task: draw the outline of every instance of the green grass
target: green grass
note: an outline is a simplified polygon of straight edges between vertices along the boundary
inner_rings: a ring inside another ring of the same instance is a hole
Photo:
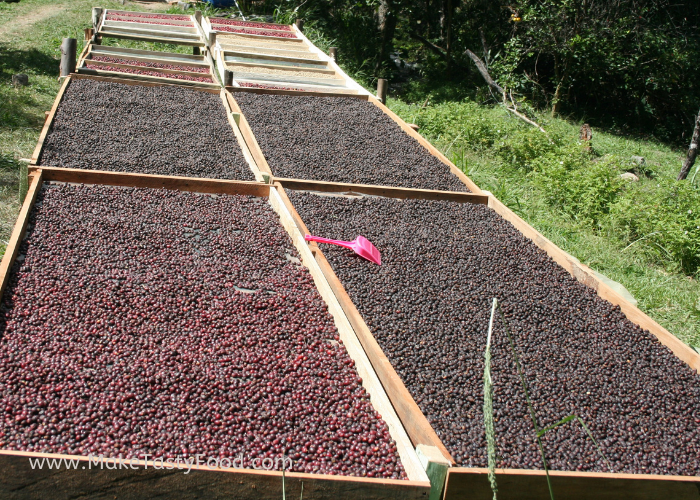
[[[570,148],[577,147],[580,124],[533,114],[557,144],[553,147],[546,136],[497,107],[479,105],[469,100],[443,102],[422,107],[424,100],[418,104],[409,104],[396,99],[389,99],[389,107],[408,122],[418,124],[423,135],[434,144],[481,187],[490,191],[530,224],[561,248],[595,270],[624,285],[638,301],[638,306],[651,317],[685,342],[700,347],[700,285],[697,272],[684,274],[676,263],[644,239],[626,250],[630,242],[616,227],[614,215],[604,215],[599,225],[591,224],[568,213],[565,207],[552,206],[547,200],[550,195],[548,186],[534,182],[538,165],[545,151],[552,150],[555,158],[563,157]],[[615,159],[617,165],[632,167],[631,156],[643,156],[652,178],[641,175],[639,182],[625,184],[620,198],[638,194],[664,183],[673,183],[685,152],[657,142],[616,135],[594,128],[592,144],[594,153],[584,168],[591,168],[608,157]],[[641,215],[653,219],[656,214],[652,211]]]
[[[50,109],[60,86],[58,79],[61,41],[65,36],[78,39],[78,54],[83,48],[84,28],[91,27],[91,8],[96,5],[108,8],[131,10],[167,10],[167,4],[152,4],[156,7],[147,9],[140,5],[129,2],[122,6],[121,1],[55,0],[23,0],[18,3],[0,3],[0,255],[3,254],[19,209],[19,158],[31,158],[44,122],[44,112]],[[30,86],[17,88],[11,86],[11,76],[17,73],[26,73],[29,77]]]

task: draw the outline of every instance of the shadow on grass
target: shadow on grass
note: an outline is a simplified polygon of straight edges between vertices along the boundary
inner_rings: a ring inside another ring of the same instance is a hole
[[[58,75],[59,67],[59,61],[41,51],[36,49],[22,50],[13,48],[5,42],[0,42],[0,81],[10,81],[12,74],[26,72],[37,75],[52,76]]]

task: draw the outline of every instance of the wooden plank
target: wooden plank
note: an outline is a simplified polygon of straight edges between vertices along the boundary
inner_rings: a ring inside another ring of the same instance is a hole
[[[293,66],[287,66],[276,64],[260,64],[252,62],[248,62],[228,61],[227,64],[232,64],[255,68],[256,67],[266,68],[283,71],[295,71],[300,70],[323,74],[335,75],[336,73],[334,69],[330,69],[326,66],[327,67],[300,68]]]
[[[242,37],[253,39],[269,40],[274,41],[293,41],[298,39],[286,37],[269,36],[246,33],[243,33],[224,31],[218,29],[210,23],[211,29],[218,34],[229,35],[236,35]]]
[[[101,45],[93,46],[93,52],[114,52],[126,54],[130,54],[147,56],[161,58],[168,58],[175,59],[190,60],[193,62],[203,62],[203,56],[165,52],[161,52],[141,49],[126,48]]]
[[[200,39],[199,35],[193,27],[192,32],[182,31],[174,31],[165,29],[151,28],[158,25],[150,25],[140,24],[134,27],[108,25],[104,22],[100,33],[109,32],[124,33],[129,34],[151,36],[157,36],[176,39]]]
[[[189,82],[184,80],[180,80],[154,77],[150,77],[149,80],[144,80],[125,78],[123,73],[111,73],[112,76],[102,76],[95,72],[91,74],[83,73],[72,74],[71,78],[75,80],[81,79],[85,79],[129,85],[154,86],[167,86],[184,87],[193,90],[215,94],[220,93],[220,86],[213,84],[206,84],[202,82]],[[104,72],[105,75],[110,72]],[[95,71],[93,70],[85,70],[88,71]]]
[[[122,15],[124,14],[128,15],[141,14],[151,14],[154,12],[146,12],[128,11],[122,10],[108,9],[105,13]],[[174,17],[184,16],[186,14],[171,14],[160,12],[156,13],[161,16]],[[184,22],[191,22],[189,21],[181,21]]]
[[[415,139],[433,155],[449,166],[451,171],[455,175],[468,187],[470,191],[477,194],[481,194],[481,189],[458,168],[443,154],[398,116],[373,96],[369,94],[368,100],[377,106],[395,122],[399,125],[402,130]]]
[[[149,71],[160,73],[164,75],[179,75],[197,77],[211,77],[211,73],[205,73],[190,71],[167,69],[119,63],[114,63],[87,59],[83,62],[86,64],[90,63],[99,66],[106,67],[112,67],[126,69]],[[206,65],[207,69],[209,69],[209,65]],[[151,76],[149,75],[139,75],[142,76]],[[84,68],[88,70],[93,68]]]
[[[53,123],[54,118],[59,105],[62,99],[66,89],[70,83],[72,76],[65,79],[55,99],[52,107],[42,129],[38,142],[32,155],[30,165],[34,165],[37,163],[42,151],[44,142],[49,131]]]
[[[156,32],[166,32],[186,35],[197,34],[196,27],[191,23],[179,25],[171,25],[159,24],[137,21],[117,21],[107,19],[103,24],[103,29],[122,28]]]
[[[489,200],[489,206],[497,213],[543,250],[558,264],[566,270],[580,282],[595,290],[601,298],[619,307],[629,320],[656,336],[659,341],[673,352],[676,356],[687,364],[693,369],[700,372],[700,354],[665,329],[599,279],[590,268],[574,260],[566,253],[528,224],[492,195]]]
[[[0,265],[0,299],[9,281],[12,267],[17,256],[20,246],[25,234],[29,218],[30,213],[42,183],[42,173],[40,171],[30,173],[29,188],[11,235]]]
[[[99,33],[101,37],[144,41],[149,42],[155,42],[172,44],[205,47],[205,44],[199,38],[195,39],[184,39],[142,35],[125,33],[111,32],[103,31]]]
[[[366,95],[359,94],[354,90],[350,89],[339,92],[331,90],[327,91],[310,90],[272,89],[249,87],[227,87],[228,92],[244,92],[260,94],[281,95],[311,96],[322,97],[351,97],[366,100]],[[302,85],[297,85],[294,87],[305,87]]]
[[[222,40],[231,39],[236,39],[254,42],[258,41],[263,42],[267,42],[277,44],[300,45],[309,46],[311,43],[301,38],[273,37],[268,37],[256,35],[248,35],[244,33],[224,32],[219,32],[218,36],[224,39]]]
[[[323,60],[309,59],[294,57],[271,54],[249,52],[238,50],[226,50],[223,54],[231,56],[244,57],[276,61],[284,61],[308,64],[315,64],[321,66],[327,66],[327,61]]]
[[[262,82],[269,85],[278,85],[304,87],[324,87],[335,91],[339,89],[343,89],[347,88],[344,80],[338,79],[329,79],[288,75],[248,72],[236,70],[232,68],[227,64],[226,68],[234,73],[234,79],[238,81],[251,81]]]
[[[312,276],[320,294],[328,306],[330,312],[334,319],[342,342],[351,358],[355,361],[356,368],[364,386],[370,396],[371,403],[387,424],[392,437],[397,442],[397,450],[409,479],[423,481],[429,485],[429,481],[401,421],[395,413],[390,401],[374,371],[372,365],[336,297],[316,261],[297,226],[289,209],[288,198],[281,195],[282,187],[270,188],[269,201],[274,210],[280,215],[280,220],[290,236],[302,259],[302,263],[307,267]]]
[[[240,115],[238,125],[241,133],[254,159],[256,165],[260,172],[267,175],[272,176],[272,173],[259,145],[248,123],[239,106],[227,88],[226,98],[232,111]]]
[[[126,54],[121,54],[114,52],[103,52],[97,48],[102,46],[97,45],[91,49],[90,54],[95,56],[110,57],[133,61],[166,64],[171,64],[194,67],[201,67],[209,68],[210,66],[203,56],[199,56],[201,60],[188,60],[173,58],[147,57],[138,55]]]
[[[259,33],[268,32],[283,34],[284,33],[293,33],[293,31],[286,29],[279,29],[263,27],[244,26],[228,25],[230,24],[212,22],[213,17],[209,19],[210,24],[215,31],[221,31],[216,28],[222,26],[235,29],[241,29],[252,30]],[[224,31],[227,33],[234,33],[232,32]],[[256,32],[251,34],[257,34]],[[286,36],[281,38],[287,38]]]
[[[550,471],[550,478],[556,500],[700,500],[700,477],[668,476],[633,474],[595,473]],[[496,469],[499,500],[540,500],[550,498],[544,471],[522,470],[506,470]],[[460,500],[467,498],[478,500],[491,500],[493,496],[490,486],[486,469],[454,468],[448,471],[444,500]]]
[[[407,199],[405,198],[417,199],[451,201],[462,203],[470,203],[487,205],[489,201],[489,196],[482,194],[421,189],[393,187],[389,186],[356,184],[320,181],[280,178],[273,176],[273,180],[287,189],[305,191],[313,191],[331,193],[354,193],[393,198]]]
[[[414,446],[421,444],[436,447],[445,458],[454,463],[454,459],[445,447],[407,389],[377,342],[322,252],[314,242],[307,245],[313,254],[317,263],[352,327],[387,394],[394,408],[405,428]],[[293,206],[283,189],[278,185],[278,193],[283,200],[294,220],[297,227],[302,234],[310,234],[307,228]]]
[[[216,89],[221,87],[210,74],[199,74],[199,76],[212,78],[212,83],[180,79],[167,77],[158,77],[149,75],[125,73],[107,70],[99,70],[91,68],[82,67],[77,70],[78,74],[98,76],[116,76],[120,78],[146,82],[153,81],[155,82],[170,83],[184,87],[194,87],[209,86]]]
[[[3,469],[0,485],[0,497],[6,500],[34,500],[38,499],[67,500],[78,498],[89,498],[93,500],[150,500],[154,498],[173,498],[185,500],[224,498],[246,500],[257,500],[263,498],[282,499],[282,483],[281,472],[246,469],[213,469],[204,465],[185,474],[186,469],[158,470],[153,462],[134,461],[136,469],[131,469],[127,460],[125,468],[107,469],[108,460],[93,464],[85,457],[4,451],[0,451],[0,465]],[[300,499],[303,484],[303,497],[316,499],[413,500],[426,499],[426,483],[413,481],[387,480],[289,472],[285,476],[285,490],[287,498]],[[39,458],[77,460],[75,469],[31,468],[28,457]]]
[[[34,172],[40,170],[43,174],[43,180],[85,184],[93,184],[175,190],[217,194],[238,194],[258,196],[268,196],[269,185],[262,183],[249,181],[227,180],[185,177],[130,173],[37,166],[32,166],[29,171]]]
[[[234,113],[227,98],[227,94],[226,90],[222,88],[220,94],[229,122],[232,128],[242,152],[249,166],[254,174],[256,181],[260,182],[264,182],[264,178],[263,174],[258,167],[256,162],[248,147],[235,118],[234,117]]]

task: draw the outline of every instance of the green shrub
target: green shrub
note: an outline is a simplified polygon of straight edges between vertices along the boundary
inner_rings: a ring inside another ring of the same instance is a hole
[[[497,150],[498,156],[503,160],[506,165],[529,172],[533,169],[536,163],[544,156],[550,155],[557,156],[559,153],[559,149],[567,142],[564,138],[555,134],[545,134],[533,127],[529,126],[520,126],[509,134]]]
[[[564,212],[584,224],[600,230],[604,218],[609,213],[611,205],[616,201],[624,186],[624,181],[619,177],[623,169],[621,160],[613,156],[592,160],[589,154],[579,144],[566,147],[559,148],[538,158],[531,159],[533,171],[530,175],[533,184],[550,205]]]
[[[669,179],[664,179],[647,183],[626,193],[611,208],[609,222],[612,228],[627,240],[629,245],[640,247],[653,254],[662,262],[688,274],[697,273],[700,263],[700,192],[687,181],[680,182]]]

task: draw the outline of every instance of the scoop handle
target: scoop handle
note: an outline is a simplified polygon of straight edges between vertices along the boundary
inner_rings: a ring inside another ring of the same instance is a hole
[[[312,241],[316,242],[332,244],[340,246],[347,248],[352,249],[352,242],[343,241],[339,240],[335,240],[311,235],[305,235],[305,241]]]

